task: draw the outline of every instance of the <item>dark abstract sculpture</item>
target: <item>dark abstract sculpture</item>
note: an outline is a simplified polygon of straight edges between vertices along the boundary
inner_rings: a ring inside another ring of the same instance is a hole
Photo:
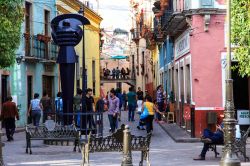
[[[75,65],[77,61],[76,53],[74,47],[81,41],[83,33],[84,33],[80,25],[86,25],[90,24],[89,20],[79,14],[64,14],[56,17],[51,21],[52,35],[53,41],[60,47],[58,56],[57,61],[60,65],[60,70],[61,84],[63,96],[63,105],[64,121],[64,125],[68,125],[72,124],[73,115],[69,113],[73,113],[73,103],[74,87]]]

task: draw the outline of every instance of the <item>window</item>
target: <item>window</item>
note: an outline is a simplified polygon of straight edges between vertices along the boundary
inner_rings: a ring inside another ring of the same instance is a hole
[[[31,31],[31,21],[32,17],[31,12],[31,3],[27,2],[25,2],[25,34],[27,34],[23,37],[25,37],[25,54],[26,56],[30,56],[31,54],[31,41],[30,37]]]
[[[31,28],[31,18],[32,20],[31,13],[31,3],[27,2],[25,2],[25,32],[30,34]]]
[[[93,59],[92,64],[92,78],[94,82],[95,80],[95,72],[96,74],[95,69],[95,61]]]
[[[190,72],[190,65],[186,65],[186,99],[187,103],[191,103],[191,87]]]
[[[176,87],[175,85],[175,91],[176,101],[179,102],[179,73],[178,69],[176,69],[175,78],[175,83]]]
[[[213,8],[214,6],[214,0],[200,0],[200,7],[203,8]]]
[[[45,36],[49,36],[49,22],[50,12],[48,10],[44,10],[44,34]],[[48,42],[43,42],[45,41],[41,42],[44,44],[45,52],[44,58],[47,59],[51,58],[49,56],[49,47]]]
[[[169,70],[168,73],[169,71],[168,77],[170,90],[168,93],[170,93],[172,90],[172,72],[170,68]]]
[[[184,70],[182,66],[180,69],[180,91],[181,99],[185,98],[184,97]]]
[[[49,27],[50,15],[50,11],[46,10],[44,10],[44,34],[47,36],[49,36],[50,32],[49,31]]]

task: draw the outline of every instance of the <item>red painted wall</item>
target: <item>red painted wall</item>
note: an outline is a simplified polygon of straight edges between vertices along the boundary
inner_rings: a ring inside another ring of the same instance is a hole
[[[211,111],[207,111],[201,110],[202,111],[196,110],[195,111],[195,137],[201,137],[202,134],[204,129],[208,127],[207,124],[207,112],[216,112],[217,114],[218,117],[220,115],[218,114],[223,114],[224,111],[222,110]]]
[[[221,59],[221,53],[224,49],[224,21],[225,15],[211,15],[211,20],[209,25],[208,32],[204,32],[204,17],[200,15],[194,15],[192,18],[192,26],[194,29],[192,35],[190,39],[191,44],[190,45],[192,60],[191,59],[192,67],[192,88],[193,100],[195,103],[195,107],[222,107],[222,82]]]

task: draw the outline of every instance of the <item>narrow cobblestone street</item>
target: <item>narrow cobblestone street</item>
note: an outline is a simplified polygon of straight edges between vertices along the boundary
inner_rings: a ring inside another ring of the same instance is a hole
[[[5,163],[9,166],[75,166],[79,166],[81,163],[81,154],[73,152],[73,146],[59,146],[45,145],[40,141],[33,141],[33,154],[31,155],[25,153],[25,132],[15,134],[15,142],[6,142],[6,137],[3,138],[5,145],[3,150],[4,158]],[[214,152],[208,152],[207,156],[205,161],[193,161],[192,158],[199,154],[202,147],[202,143],[175,143],[162,129],[159,125],[155,123],[154,126],[154,130],[152,138],[150,153],[150,160],[152,166],[176,166],[185,164],[185,166],[201,166],[199,165],[213,166],[218,165],[220,158],[214,158]],[[122,156],[121,152],[99,153],[90,154],[90,166],[118,166],[121,164]],[[131,127],[132,134],[139,135],[144,135],[146,131],[138,131],[136,127],[138,121],[132,122],[127,122],[127,112],[123,112],[122,123],[129,124]],[[139,162],[140,152],[133,152],[133,164],[136,166]],[[106,136],[109,128],[106,113],[104,116],[105,129],[104,130]],[[250,165],[249,163],[241,163],[244,166]],[[217,149],[221,152],[221,146]]]

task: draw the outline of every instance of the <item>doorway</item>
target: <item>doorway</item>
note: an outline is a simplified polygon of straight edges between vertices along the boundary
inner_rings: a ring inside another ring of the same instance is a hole
[[[46,91],[47,92],[49,97],[53,99],[55,97],[54,92],[54,76],[49,76],[43,75],[43,81],[42,79],[43,83],[43,91]]]
[[[7,75],[2,75],[1,78],[1,86],[2,84],[1,89],[1,93],[2,91],[1,95],[2,93],[1,100],[2,105],[5,101],[6,103],[7,97],[9,94],[9,76]]]
[[[32,97],[33,91],[33,76],[27,76],[27,111],[29,109],[30,103],[32,99],[33,95]],[[28,125],[29,124],[32,123],[32,119],[30,115],[27,120]]]

